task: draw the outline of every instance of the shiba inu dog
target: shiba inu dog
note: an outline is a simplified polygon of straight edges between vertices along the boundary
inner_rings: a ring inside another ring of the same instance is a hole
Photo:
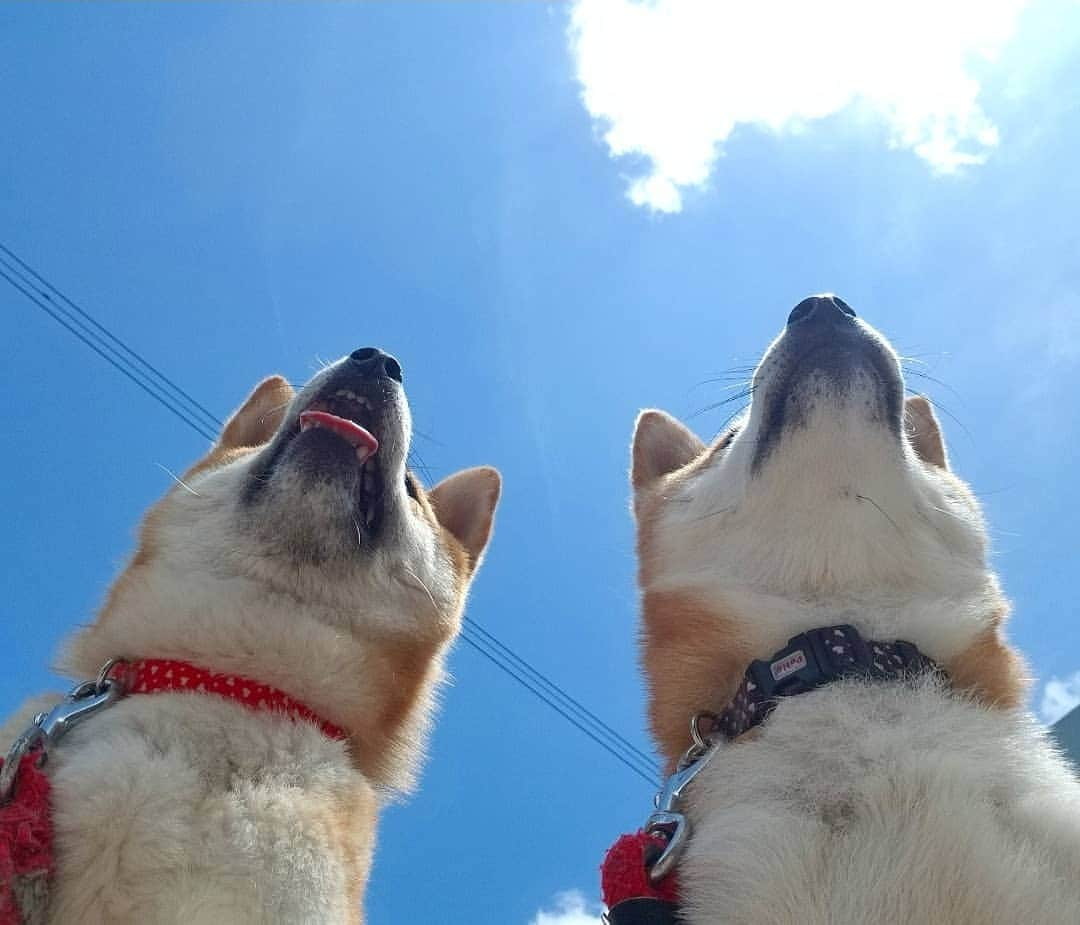
[[[690,718],[699,713],[721,714],[701,727],[714,749],[687,787],[683,809],[690,833],[677,868],[684,920],[692,925],[908,923],[1040,923],[1080,922],[1080,787],[1039,726],[1025,711],[1026,667],[1002,635],[1009,606],[987,561],[987,535],[976,497],[951,471],[938,423],[925,398],[905,398],[900,362],[888,342],[836,296],[818,296],[799,303],[755,370],[750,410],[710,446],[662,411],[645,411],[638,418],[631,454],[642,604],[642,661],[648,680],[651,729],[672,767],[691,744]],[[825,683],[833,650],[843,656],[849,643],[860,646],[865,667]]]
[[[65,650],[62,667],[74,677],[93,677],[108,659],[142,660],[144,679],[117,702],[72,730],[49,756],[56,866],[45,904],[22,911],[27,920],[54,923],[325,923],[362,921],[361,900],[372,856],[380,792],[407,790],[413,785],[447,648],[458,631],[468,587],[488,542],[501,487],[494,468],[465,469],[426,492],[406,466],[412,425],[398,361],[377,349],[365,347],[322,371],[297,393],[279,376],[263,381],[227,423],[217,443],[146,516],[136,553],[111,590],[97,620],[77,633]],[[266,685],[301,705],[310,722],[274,708],[206,692],[216,684],[222,691]],[[168,672],[169,690],[139,697],[138,692]],[[6,728],[8,743],[40,702]]]

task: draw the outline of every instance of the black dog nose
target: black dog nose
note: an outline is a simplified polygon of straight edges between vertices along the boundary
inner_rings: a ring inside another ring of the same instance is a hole
[[[856,317],[856,313],[840,298],[831,294],[823,294],[810,297],[800,302],[791,312],[787,322],[789,326],[793,325],[798,322],[804,322],[812,324],[840,324],[849,322]]]
[[[371,347],[365,347],[353,351],[350,355],[350,359],[365,377],[374,379],[384,377],[392,379],[400,383],[402,382],[402,369],[400,363],[392,356],[377,348]]]

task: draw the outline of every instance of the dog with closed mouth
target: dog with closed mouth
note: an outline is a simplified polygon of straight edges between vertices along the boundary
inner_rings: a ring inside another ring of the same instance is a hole
[[[800,302],[754,371],[750,410],[710,446],[662,411],[642,412],[633,438],[632,473],[642,605],[641,641],[652,731],[670,765],[694,769],[681,806],[690,832],[677,863],[682,919],[691,925],[908,923],[1055,924],[1080,921],[1080,787],[1038,723],[1025,712],[1026,667],[1002,634],[1009,606],[987,561],[987,535],[976,497],[951,471],[939,424],[924,397],[905,398],[901,364],[888,342],[839,298],[819,295]],[[692,744],[691,717],[704,741]]]
[[[280,376],[264,380],[225,425],[218,442],[146,516],[135,554],[112,588],[96,621],[76,634],[63,652],[63,670],[75,677],[93,678],[109,659],[122,658],[106,672],[127,688],[125,696],[70,731],[43,766],[51,784],[55,869],[47,891],[14,887],[24,920],[53,923],[359,923],[381,795],[413,786],[447,649],[458,631],[468,587],[488,543],[501,484],[496,469],[464,469],[426,492],[407,466],[412,424],[398,360],[376,349],[364,347],[322,371],[297,393]],[[36,701],[6,727],[8,742],[43,704]]]

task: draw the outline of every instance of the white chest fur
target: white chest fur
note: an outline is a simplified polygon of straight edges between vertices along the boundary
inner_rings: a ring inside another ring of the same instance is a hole
[[[783,701],[753,740],[725,747],[695,783],[687,806],[694,833],[680,868],[687,920],[695,925],[731,923],[824,925],[958,923],[1059,925],[1080,920],[1080,788],[1033,719],[1020,712],[992,710],[959,698],[929,679],[917,687],[850,681]]]

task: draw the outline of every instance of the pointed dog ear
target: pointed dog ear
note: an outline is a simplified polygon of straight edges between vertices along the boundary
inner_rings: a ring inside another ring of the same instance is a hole
[[[282,421],[295,393],[291,385],[282,376],[271,376],[260,383],[237,411],[233,413],[226,424],[216,446],[221,449],[230,449],[259,446],[268,442],[277,430]]]
[[[478,567],[491,536],[494,515],[501,493],[501,476],[497,470],[489,466],[481,466],[460,471],[444,479],[428,493],[428,499],[439,523],[461,543],[468,555],[470,573]]]
[[[706,450],[705,444],[683,424],[665,412],[657,410],[644,410],[637,418],[632,443],[631,483],[635,491],[647,487],[661,477],[677,470],[690,463]]]
[[[928,400],[922,396],[912,396],[905,401],[905,429],[909,442],[921,460],[948,470],[948,459],[944,441],[939,423]]]

